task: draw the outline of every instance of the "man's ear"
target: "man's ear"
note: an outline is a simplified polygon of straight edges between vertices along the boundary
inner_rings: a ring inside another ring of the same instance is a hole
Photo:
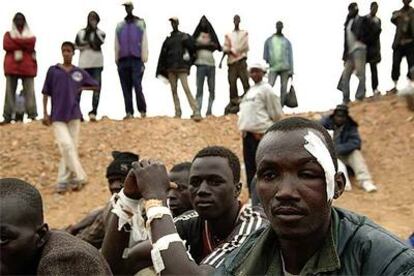
[[[242,184],[240,181],[239,183],[235,185],[235,198],[238,198],[240,195],[242,188]]]
[[[36,244],[38,248],[40,248],[44,246],[47,241],[49,237],[49,228],[47,224],[48,223],[44,223],[37,231],[38,239]]]
[[[343,173],[341,172],[337,172],[335,175],[335,184],[334,199],[336,199],[340,197],[344,191],[346,182],[346,179]]]

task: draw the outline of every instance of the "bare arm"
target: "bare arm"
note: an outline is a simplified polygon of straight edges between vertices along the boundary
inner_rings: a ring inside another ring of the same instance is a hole
[[[123,258],[124,250],[129,247],[129,243],[130,233],[123,230],[118,231],[118,217],[111,213],[109,219],[101,251],[108,263],[111,269],[114,274],[134,274],[138,271],[144,268],[152,265],[150,252],[151,250],[151,244],[147,241],[139,243],[132,248],[127,258]]]
[[[49,115],[48,114],[47,110],[48,100],[49,96],[44,94],[43,97],[43,110],[44,116],[43,114],[43,119],[42,123],[47,126],[51,125],[51,119]]]

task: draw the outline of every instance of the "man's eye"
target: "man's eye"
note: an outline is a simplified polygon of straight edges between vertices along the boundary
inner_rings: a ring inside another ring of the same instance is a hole
[[[191,180],[189,184],[194,188],[196,188],[200,186],[201,182],[202,181],[196,180]]]
[[[275,179],[278,175],[276,171],[270,170],[268,170],[261,173],[262,174],[258,177],[260,178],[266,182],[269,182]]]
[[[0,245],[6,245],[9,241],[10,243],[10,239],[6,237],[1,237],[0,240]]]
[[[315,173],[311,171],[301,171],[303,172],[299,172],[299,177],[307,179],[313,179],[321,177]]]

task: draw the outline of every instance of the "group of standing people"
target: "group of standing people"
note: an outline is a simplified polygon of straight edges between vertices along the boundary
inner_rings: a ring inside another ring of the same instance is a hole
[[[372,2],[370,6],[370,13],[365,16],[360,16],[357,3],[353,2],[348,7],[348,14],[344,26],[344,51],[343,55],[344,65],[344,69],[338,84],[338,89],[343,92],[343,103],[346,104],[350,102],[350,78],[354,71],[359,81],[355,97],[358,100],[363,100],[366,94],[365,75],[366,64],[370,64],[371,74],[371,83],[374,96],[381,94],[378,88],[378,75],[377,66],[381,59],[380,35],[382,30],[381,21],[377,16],[378,6],[378,2]],[[396,32],[392,46],[393,52],[393,56],[391,77],[394,83],[394,87],[386,92],[395,94],[398,92],[397,86],[400,75],[400,67],[402,59],[405,57],[408,65],[408,72],[407,76],[412,82],[414,77],[410,75],[410,70],[414,69],[414,8],[410,7],[411,0],[403,0],[403,6],[400,10],[393,12],[391,21],[396,27]]]

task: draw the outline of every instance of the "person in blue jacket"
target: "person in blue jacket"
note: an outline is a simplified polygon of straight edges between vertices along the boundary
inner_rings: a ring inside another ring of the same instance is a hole
[[[361,187],[368,192],[373,192],[377,190],[377,186],[373,183],[371,175],[361,152],[361,139],[358,130],[358,125],[349,114],[348,106],[341,104],[336,107],[332,115],[326,117],[321,120],[322,125],[327,129],[334,131],[333,139],[336,152],[340,160],[346,165],[352,168],[355,174],[355,176]]]

